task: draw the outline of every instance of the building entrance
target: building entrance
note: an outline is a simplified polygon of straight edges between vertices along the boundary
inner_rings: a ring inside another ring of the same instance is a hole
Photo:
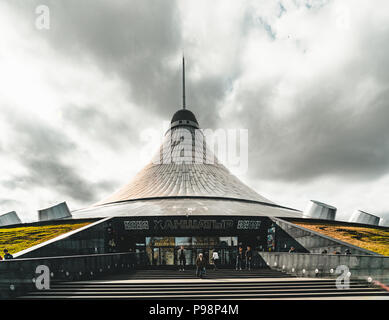
[[[150,265],[156,266],[165,265],[178,265],[178,251],[182,245],[185,249],[186,265],[194,265],[197,257],[199,253],[202,253],[209,264],[211,261],[213,250],[217,251],[219,255],[219,265],[229,266],[235,264],[235,258],[238,242],[238,236],[214,237],[205,237],[201,236],[185,237],[169,237],[163,236],[161,237],[146,237],[146,252]]]

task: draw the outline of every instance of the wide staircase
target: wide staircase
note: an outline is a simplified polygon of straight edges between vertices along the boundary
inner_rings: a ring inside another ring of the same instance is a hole
[[[244,271],[226,270],[208,271],[204,279],[195,278],[194,270],[188,270],[181,272],[174,270],[140,270],[133,273],[113,276],[96,280],[73,282],[52,282],[49,290],[35,291],[19,298],[23,299],[155,299],[159,300],[166,299],[300,299],[304,300],[309,299],[389,299],[389,292],[377,287],[371,286],[366,282],[360,281],[351,281],[349,289],[338,290],[334,279],[298,278],[289,276],[283,273],[269,269],[264,270]]]

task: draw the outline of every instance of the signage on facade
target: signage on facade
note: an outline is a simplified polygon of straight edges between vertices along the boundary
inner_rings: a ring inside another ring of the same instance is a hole
[[[254,220],[238,220],[237,227],[238,230],[256,230],[260,228],[261,222],[262,221]]]
[[[149,230],[149,224],[147,220],[142,220],[140,221],[124,221],[124,226],[125,230]]]
[[[124,230],[144,230],[165,231],[174,230],[172,231],[181,230],[221,230],[226,231],[231,230],[235,230],[234,220],[224,219],[155,219],[148,220],[128,220],[124,221]],[[236,226],[236,230],[259,230],[262,221],[257,220],[238,220]]]
[[[228,230],[233,228],[234,224],[232,220],[223,220],[217,221],[219,220],[205,219],[174,219],[158,220],[154,219],[154,230]]]

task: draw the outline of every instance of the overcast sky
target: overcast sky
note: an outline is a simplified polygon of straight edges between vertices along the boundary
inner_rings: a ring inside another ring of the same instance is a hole
[[[347,219],[356,208],[387,218],[385,224],[389,224],[389,3],[385,0],[344,0],[220,1],[76,0],[56,1],[38,0],[2,0],[0,6],[0,213],[16,210],[24,221],[37,219],[37,210],[66,200],[71,209],[85,207],[107,196],[129,181],[146,163],[160,143],[145,141],[143,133],[152,128],[163,132],[163,125],[181,105],[181,56],[184,51],[187,63],[187,106],[195,113],[202,128],[249,129],[249,172],[239,177],[259,193],[277,203],[302,210],[312,198],[338,207],[338,218]],[[50,10],[50,30],[37,29],[37,5],[46,5]]]

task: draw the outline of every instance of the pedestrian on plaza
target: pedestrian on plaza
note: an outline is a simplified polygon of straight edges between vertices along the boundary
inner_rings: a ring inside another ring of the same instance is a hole
[[[245,253],[246,267],[247,270],[251,270],[252,253],[251,247],[249,246],[248,245]]]
[[[236,270],[242,270],[243,256],[243,249],[244,248],[240,247],[239,246],[236,258]]]
[[[217,270],[217,266],[219,258],[218,252],[215,249],[213,250],[212,259],[214,267],[214,270]]]
[[[183,247],[182,245],[178,251],[179,268],[179,271],[185,271],[186,261],[185,251],[184,246]]]
[[[206,262],[204,258],[202,253],[199,253],[199,254],[196,260],[196,276],[202,278],[203,278],[204,273],[205,275]]]

